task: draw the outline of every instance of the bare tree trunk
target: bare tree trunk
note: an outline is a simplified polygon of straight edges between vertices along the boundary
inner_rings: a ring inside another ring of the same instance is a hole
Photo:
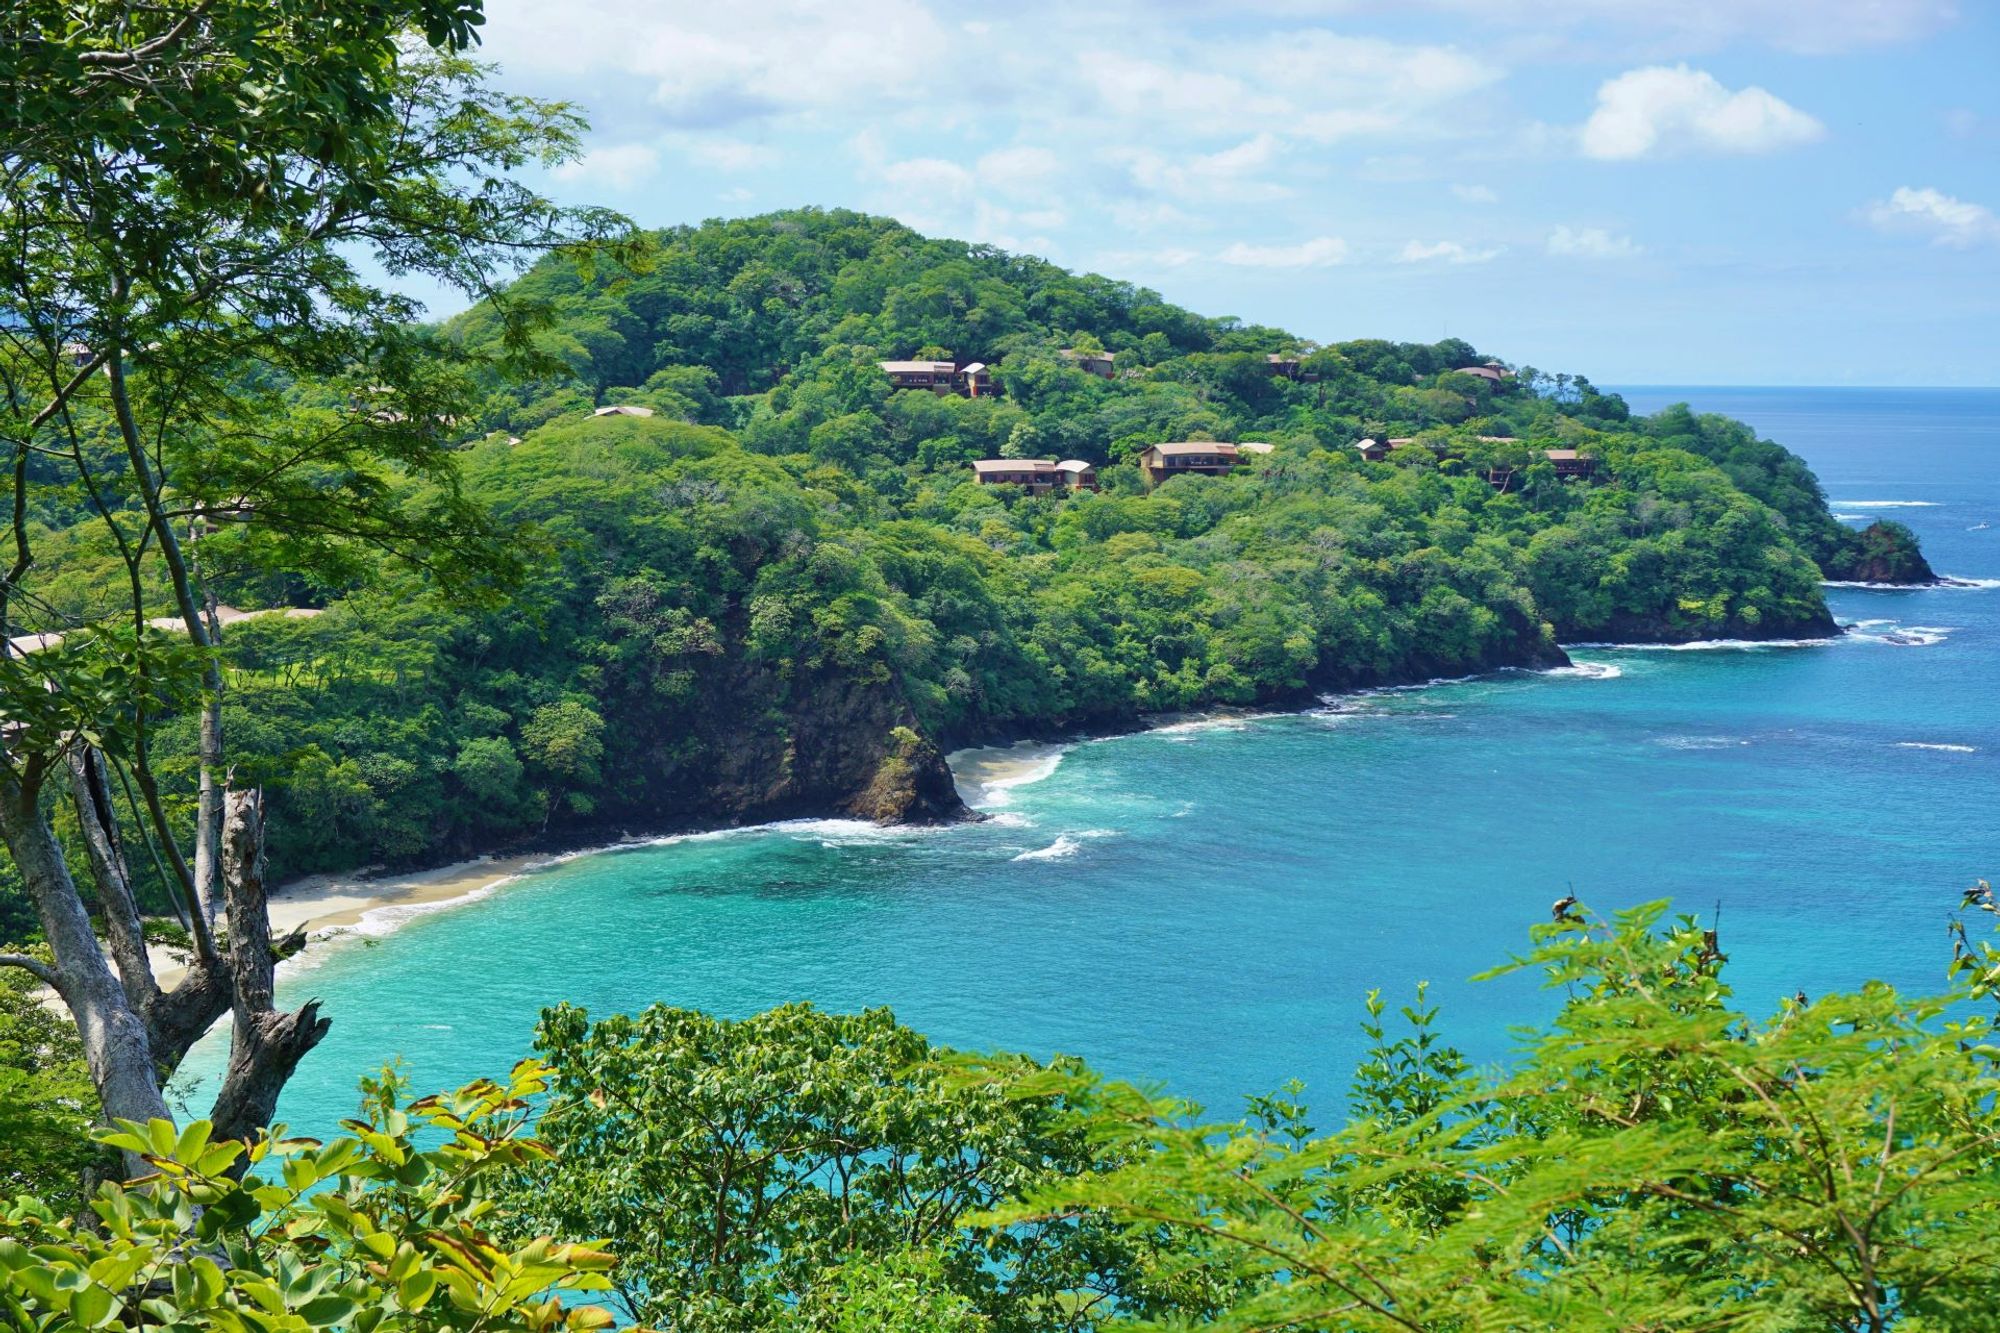
[[[143,1015],[160,995],[145,945],[143,928],[118,832],[115,810],[105,776],[102,759],[92,747],[77,739],[68,754],[73,799],[86,847],[87,856],[103,907],[107,936],[129,1004]]]
[[[276,953],[271,942],[265,890],[264,815],[261,790],[225,792],[221,842],[222,880],[229,930],[229,964],[236,992],[230,1062],[210,1115],[217,1137],[247,1138],[270,1124],[279,1094],[302,1058],[323,1038],[331,1022],[321,1017],[316,999],[288,1014],[273,1008]]]
[[[232,985],[228,973],[209,958],[196,956],[183,980],[169,993],[159,988],[144,941],[142,924],[102,754],[78,742],[70,753],[73,793],[91,867],[105,910],[106,931],[127,999],[144,1020],[158,1081],[163,1086],[194,1043],[230,1008]]]
[[[218,675],[204,699],[199,738],[199,778],[196,841],[193,871],[196,906],[212,927],[218,913],[217,877],[221,813],[219,777],[223,753],[220,680]],[[211,643],[220,644],[220,629],[215,593],[204,588],[203,609]]]
[[[169,1117],[157,1076],[147,1028],[100,948],[59,846],[37,800],[50,762],[42,755],[16,759],[0,766],[0,828],[53,951],[55,964],[45,977],[73,1015],[85,1049],[86,1061],[106,1117],[141,1121]],[[127,1167],[136,1173],[141,1164],[128,1160]]]

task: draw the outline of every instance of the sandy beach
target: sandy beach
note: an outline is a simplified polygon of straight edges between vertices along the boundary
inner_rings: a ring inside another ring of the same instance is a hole
[[[373,913],[421,908],[462,900],[551,861],[548,852],[504,857],[482,857],[416,873],[370,877],[351,874],[319,874],[292,881],[270,891],[269,914],[274,938],[304,928],[311,944],[355,931]],[[947,757],[963,799],[973,808],[990,809],[1007,804],[1009,789],[1044,778],[1057,767],[1067,746],[1023,741],[1013,745],[960,750]],[[152,959],[161,986],[171,988],[185,974],[185,966],[173,952],[155,945]]]
[[[296,929],[304,929],[312,943],[349,932],[361,925],[370,913],[386,909],[409,909],[441,904],[464,898],[549,861],[548,854],[484,857],[410,874],[363,878],[353,875],[318,874],[293,881],[269,892],[268,907],[273,937],[281,937]],[[184,975],[185,967],[172,953],[157,946],[153,950],[154,969],[161,985],[170,989]]]
[[[1025,741],[1013,745],[974,748],[957,751],[946,757],[962,799],[973,809],[986,809],[1007,803],[1007,793],[1011,788],[1045,778],[1055,769],[1067,749],[1067,745]]]

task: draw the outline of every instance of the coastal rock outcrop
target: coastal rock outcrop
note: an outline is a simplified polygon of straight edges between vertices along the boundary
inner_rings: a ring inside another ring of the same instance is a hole
[[[1827,570],[1829,578],[1846,581],[1900,585],[1933,584],[1941,581],[1921,552],[1916,536],[1906,525],[1892,521],[1878,521],[1854,534],[1842,554],[1844,558],[1837,568]]]
[[[888,748],[871,781],[847,806],[850,813],[882,824],[947,822],[967,817],[968,813],[957,791],[951,770],[937,747],[910,728],[898,726],[891,733]]]

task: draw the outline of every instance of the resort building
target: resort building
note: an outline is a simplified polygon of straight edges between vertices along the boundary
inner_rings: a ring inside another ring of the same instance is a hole
[[[1266,361],[1270,373],[1294,380],[1301,378],[1301,365],[1299,357],[1280,354],[1267,354]]]
[[[1460,367],[1454,369],[1453,373],[1469,375],[1497,383],[1506,379],[1512,378],[1511,372],[1498,362],[1489,362],[1481,365]]]
[[[616,404],[598,408],[593,412],[594,417],[622,416],[648,418],[656,415],[653,408],[629,404]]]
[[[913,360],[909,361],[881,361],[879,365],[895,389],[923,389],[944,393],[956,391],[956,363],[951,361]]]
[[[1058,351],[1061,358],[1074,364],[1081,370],[1109,379],[1115,376],[1115,353],[1102,351],[1096,352],[1079,351],[1073,348],[1065,348]]]
[[[1139,455],[1139,464],[1150,485],[1157,485],[1172,477],[1191,474],[1210,475],[1225,475],[1238,464],[1238,449],[1233,443],[1193,441],[1164,443],[1150,446]]]
[[[1596,471],[1597,459],[1579,454],[1576,450],[1543,450],[1543,455],[1553,467],[1560,480],[1589,480]],[[1502,492],[1508,491],[1519,473],[1516,468],[1505,464],[1486,469],[1484,476],[1489,483]]]
[[[981,485],[1019,485],[1033,495],[1040,495],[1067,485],[1065,474],[1054,460],[991,459],[975,461],[972,465],[977,483]],[[1091,481],[1094,490],[1095,476],[1093,471]]]
[[[1070,459],[1056,463],[1056,469],[1062,476],[1064,485],[1071,490],[1084,490],[1095,491],[1099,489],[1095,466],[1082,460]]]
[[[970,397],[992,396],[995,391],[988,364],[981,362],[970,362],[961,368],[953,361],[916,360],[912,361],[883,361],[878,363],[894,389],[922,389],[942,395],[955,393]]]
[[[1553,465],[1558,477],[1565,480],[1574,479],[1587,479],[1595,473],[1597,460],[1572,449],[1553,449],[1544,451],[1544,456]]]

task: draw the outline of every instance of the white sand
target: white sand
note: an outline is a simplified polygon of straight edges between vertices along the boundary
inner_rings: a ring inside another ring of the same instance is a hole
[[[1005,805],[1012,788],[1043,779],[1053,774],[1068,746],[1029,741],[1007,746],[984,747],[957,751],[946,757],[962,799],[974,809],[983,809]]]
[[[330,874],[307,876],[271,890],[268,910],[274,939],[303,927],[311,944],[352,931],[371,911],[446,903],[467,897],[551,860],[547,854],[478,858],[416,873],[376,878]],[[1004,806],[1010,788],[1045,778],[1056,769],[1067,746],[1024,741],[1015,745],[962,750],[947,757],[964,800],[976,809]],[[151,950],[156,977],[162,988],[172,989],[186,973],[178,953],[157,945]]]
[[[279,938],[302,927],[311,942],[342,934],[362,923],[367,914],[378,909],[438,904],[460,899],[547,861],[547,856],[483,857],[413,874],[364,879],[349,875],[315,875],[292,881],[270,892],[268,906],[273,938]],[[185,973],[184,965],[169,951],[157,946],[152,951],[156,975],[161,987],[171,989]]]

